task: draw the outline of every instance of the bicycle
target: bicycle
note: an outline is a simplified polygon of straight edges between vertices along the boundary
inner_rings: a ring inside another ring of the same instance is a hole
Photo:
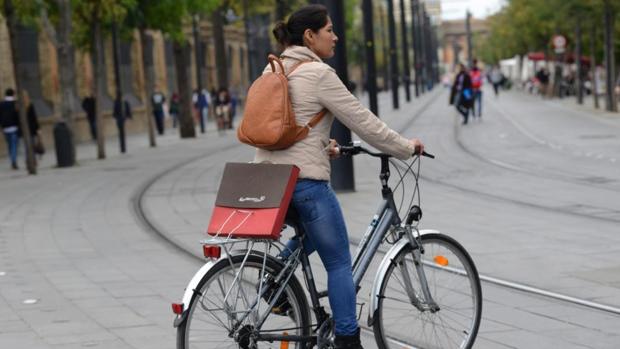
[[[377,271],[371,292],[368,324],[373,327],[376,342],[380,348],[471,348],[476,338],[481,319],[482,305],[481,285],[477,270],[469,254],[455,239],[433,230],[419,230],[418,225],[421,218],[419,187],[420,157],[415,155],[409,162],[395,163],[390,155],[373,152],[358,145],[340,147],[341,155],[352,156],[363,153],[381,159],[380,179],[382,188],[382,201],[357,249],[353,262],[353,278],[357,290],[373,258],[382,244],[391,244]],[[292,342],[296,348],[312,348],[327,349],[333,346],[333,328],[330,316],[321,304],[320,299],[327,296],[327,291],[318,292],[307,254],[303,251],[302,244],[285,260],[278,259],[272,252],[286,248],[281,242],[269,240],[213,238],[203,241],[205,256],[212,259],[195,274],[186,289],[182,303],[172,305],[177,316],[174,324],[177,329],[177,349],[200,348],[288,348]],[[407,174],[413,174],[415,185],[404,223],[400,218],[393,191],[389,185],[390,163],[396,166],[400,179],[395,188],[401,186]],[[295,273],[300,265],[311,303],[310,308],[304,291]],[[293,216],[286,224],[292,225],[297,239],[304,239],[303,229],[295,225]],[[313,310],[315,322],[311,322]],[[417,205],[412,202],[417,196]]]

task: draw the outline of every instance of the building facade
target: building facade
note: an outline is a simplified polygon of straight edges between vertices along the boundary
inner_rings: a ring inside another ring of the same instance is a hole
[[[42,129],[43,140],[48,149],[54,149],[52,133],[53,127],[60,118],[60,86],[57,54],[55,47],[44,31],[39,31],[35,28],[20,27],[17,34],[17,49],[21,58],[19,74],[23,89],[27,91],[36,109]],[[229,83],[228,88],[242,100],[250,83],[249,77],[248,54],[245,31],[239,23],[225,27],[226,54],[229,67],[216,67],[215,62],[215,54],[211,24],[202,20],[199,25],[199,39],[204,57],[203,62],[197,62],[201,65],[203,87],[209,90],[220,88],[215,71],[219,69],[228,69]],[[136,30],[130,40],[120,42],[120,78],[124,96],[133,108],[133,119],[126,122],[127,134],[143,132],[148,128],[144,104],[150,100],[145,94],[140,36]],[[151,43],[147,46],[152,48],[156,87],[169,98],[177,89],[177,85],[174,64],[173,43],[160,32],[149,32]],[[106,136],[116,135],[117,131],[112,115],[113,97],[116,93],[113,60],[112,40],[108,37],[104,44],[105,58],[103,86],[104,98],[101,102],[104,113],[104,127]],[[91,94],[94,82],[92,61],[90,53],[75,50],[76,93],[79,101]],[[15,87],[8,31],[4,19],[0,18],[0,90],[3,99],[5,89]],[[77,142],[90,140],[88,123],[80,104],[74,107],[74,137]],[[196,59],[194,41],[189,39],[192,51],[191,60],[192,78],[191,85],[193,90],[197,86]],[[5,142],[0,142],[0,155],[6,155]],[[190,27],[185,37],[192,38]]]

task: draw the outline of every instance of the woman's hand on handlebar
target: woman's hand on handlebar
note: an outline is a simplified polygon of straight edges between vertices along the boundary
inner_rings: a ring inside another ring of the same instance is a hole
[[[326,152],[327,150],[329,156],[332,160],[337,158],[341,155],[340,151],[340,147],[336,140],[334,139],[330,139],[330,141],[327,147],[326,148]]]
[[[409,142],[414,148],[415,149],[414,154],[415,154],[419,155],[424,153],[424,146],[422,142],[418,139],[416,138],[412,138],[414,139],[410,139]]]

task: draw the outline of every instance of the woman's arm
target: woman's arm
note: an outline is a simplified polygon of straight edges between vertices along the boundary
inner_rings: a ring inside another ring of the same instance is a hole
[[[391,154],[401,159],[407,159],[416,151],[414,142],[403,137],[389,127],[369,110],[353,95],[346,88],[333,69],[329,68],[320,76],[318,90],[319,88],[318,98],[320,103],[331,112],[334,114],[337,119],[368,143],[383,152]]]

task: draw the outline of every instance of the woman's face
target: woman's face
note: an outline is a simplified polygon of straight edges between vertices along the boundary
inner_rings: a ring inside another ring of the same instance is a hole
[[[333,25],[331,20],[328,16],[327,24],[317,32],[313,32],[311,29],[306,30],[304,37],[307,47],[309,48],[321,58],[326,59],[333,57],[335,52],[336,43],[338,39],[333,30]]]

